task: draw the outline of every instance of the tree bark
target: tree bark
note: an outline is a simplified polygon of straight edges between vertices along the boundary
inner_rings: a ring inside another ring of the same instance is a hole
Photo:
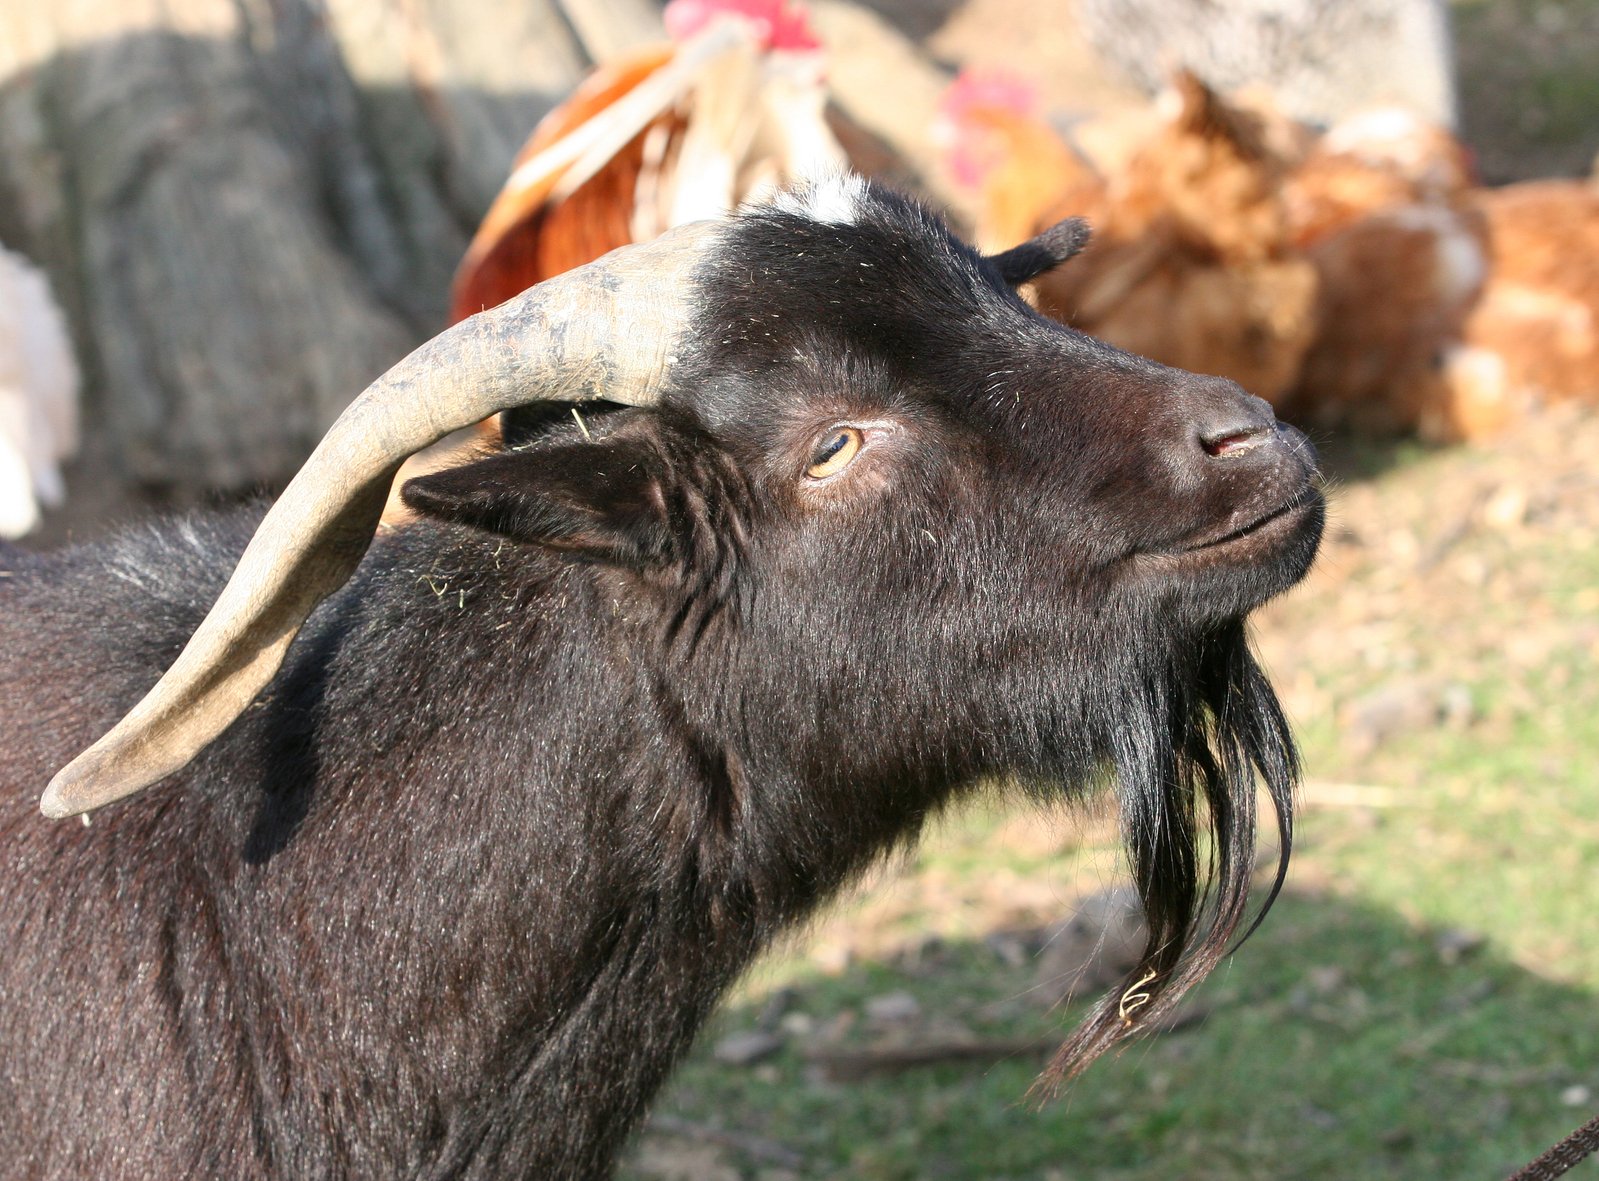
[[[451,272],[525,136],[598,55],[659,33],[654,0],[610,0],[606,22],[588,0],[527,0],[503,8],[465,0],[77,0],[0,6],[0,240],[44,265],[71,323],[86,376],[84,453],[68,481],[85,530],[153,501],[187,503],[209,494],[281,486],[348,399],[442,323]]]

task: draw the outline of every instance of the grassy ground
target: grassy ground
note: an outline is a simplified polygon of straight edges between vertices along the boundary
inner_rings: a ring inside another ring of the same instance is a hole
[[[933,842],[756,971],[664,1098],[629,1170],[631,1179],[976,1178],[1489,1178],[1502,1176],[1599,1110],[1599,946],[1592,919],[1599,874],[1599,580],[1599,422],[1560,418],[1535,424],[1490,451],[1353,450],[1332,460],[1344,472],[1325,555],[1308,584],[1261,619],[1261,643],[1305,742],[1310,777],[1289,890],[1260,933],[1192,999],[1196,1022],[1097,1065],[1064,1100],[1036,1111],[1024,1097],[1042,1058],[1024,1045],[1063,1026],[1037,952],[1043,930],[1116,881],[1113,825],[1093,815],[1075,822],[984,807],[952,819]],[[839,1082],[815,1059],[844,1050],[975,1043],[1012,1048],[997,1061],[950,1062],[867,1079]],[[724,1037],[771,1028],[783,1045],[758,1065],[729,1065],[711,1054]],[[1599,1162],[1570,1174],[1599,1178]]]
[[[1587,175],[1593,167],[1599,143],[1599,6],[1592,0],[1455,0],[1450,4],[1456,48],[1462,134],[1476,151],[1484,179],[1491,184],[1548,175]]]

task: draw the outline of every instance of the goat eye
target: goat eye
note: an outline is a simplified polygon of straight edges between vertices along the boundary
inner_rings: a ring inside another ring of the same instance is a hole
[[[852,427],[841,427],[827,432],[813,452],[805,474],[812,479],[822,479],[835,475],[849,465],[862,446],[863,438],[861,431]]]

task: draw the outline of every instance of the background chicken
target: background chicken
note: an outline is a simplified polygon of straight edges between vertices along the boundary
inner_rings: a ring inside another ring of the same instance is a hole
[[[1105,181],[1095,164],[1040,114],[1036,90],[1015,76],[989,71],[968,71],[959,76],[942,97],[935,125],[935,138],[945,146],[945,165],[955,183],[972,194],[972,239],[984,251],[1003,251],[1068,216],[1086,216],[1098,229],[1105,207]]]
[[[16,538],[33,529],[39,521],[41,505],[57,506],[65,495],[59,463],[76,451],[78,436],[77,400],[78,374],[63,316],[54,302],[45,276],[20,256],[0,247],[0,537]]]
[[[1460,329],[1459,338],[1445,349],[1441,367],[1420,421],[1423,433],[1435,439],[1491,439],[1533,406],[1576,399],[1599,407],[1599,192],[1593,181],[1550,180],[1523,183],[1477,193],[1473,206],[1482,218],[1488,244],[1488,279]]]
[[[951,175],[973,193],[976,237],[986,249],[1005,249],[1066,215],[1088,216],[1095,240],[1080,258],[1036,285],[1040,309],[1108,341],[1177,366],[1231,377],[1301,422],[1382,432],[1415,432],[1437,441],[1482,437],[1538,402],[1595,396],[1599,388],[1599,263],[1599,196],[1588,182],[1539,182],[1490,191],[1478,187],[1471,154],[1451,132],[1410,112],[1386,108],[1351,117],[1319,136],[1260,97],[1223,97],[1182,74],[1145,121],[1127,117],[1078,123],[1065,136],[1041,116],[1028,86],[991,74],[963,76],[948,92],[939,114]]]
[[[1315,265],[1319,280],[1317,331],[1284,412],[1319,425],[1346,424],[1377,431],[1414,430],[1431,420],[1439,392],[1436,377],[1440,356],[1458,336],[1488,272],[1484,221],[1477,206],[1474,169],[1467,150],[1446,130],[1399,109],[1385,109],[1350,118],[1322,136],[1288,178],[1287,197],[1291,243]]]
[[[824,118],[823,54],[803,12],[784,0],[673,0],[662,13],[673,42],[645,48],[593,72],[569,99],[543,119],[515,160],[511,175],[488,211],[456,274],[451,318],[456,321],[628,242],[646,241],[679,224],[726,213],[754,192],[847,165],[846,157]]]
[[[1291,387],[1314,330],[1316,271],[1287,242],[1287,215],[1281,189],[1295,143],[1284,122],[1221,99],[1191,75],[1184,74],[1150,120],[1078,129],[1082,142],[1100,144],[1098,167],[1068,145],[1030,108],[1025,88],[958,82],[945,106],[944,117],[950,124],[951,167],[979,191],[978,240],[990,249],[1008,246],[1064,215],[1083,214],[1094,224],[1095,240],[1080,258],[1036,284],[1040,310],[1112,343],[1181,367],[1230,377],[1261,396],[1277,400]]]
[[[1539,181],[1492,189],[1478,187],[1469,151],[1446,130],[1395,109],[1350,118],[1322,137],[1290,180],[1288,192],[1294,241],[1317,266],[1321,284],[1318,333],[1286,411],[1303,419],[1387,431],[1411,431],[1438,442],[1489,438],[1539,404],[1570,399],[1599,399],[1599,197],[1590,181]]]

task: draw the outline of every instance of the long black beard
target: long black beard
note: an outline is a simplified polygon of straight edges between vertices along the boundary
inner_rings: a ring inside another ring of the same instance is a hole
[[[1139,962],[1065,1041],[1035,1085],[1035,1093],[1048,1097],[1121,1040],[1159,1023],[1228,951],[1257,927],[1282,887],[1292,846],[1294,790],[1299,778],[1299,759],[1279,702],[1249,649],[1242,620],[1224,624],[1137,676],[1143,691],[1123,696],[1116,706],[1119,721],[1102,734],[1117,780],[1124,839],[1149,934]],[[1280,848],[1275,878],[1253,921],[1246,926],[1257,844],[1256,783],[1265,787],[1275,813]]]

